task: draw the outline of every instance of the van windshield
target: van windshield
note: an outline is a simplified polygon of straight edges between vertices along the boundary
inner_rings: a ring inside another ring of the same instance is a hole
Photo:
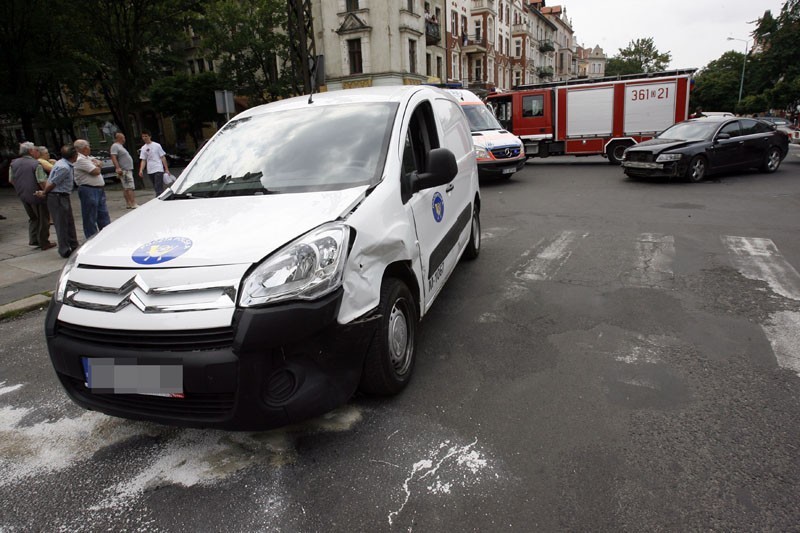
[[[492,130],[499,130],[503,128],[489,109],[484,104],[478,104],[474,105],[461,105],[466,115],[472,132]]]
[[[338,190],[376,182],[380,180],[386,158],[391,130],[398,103],[367,103],[324,106],[310,105],[306,108],[292,109],[251,116],[229,122],[212,140],[187,170],[174,193],[173,198],[211,197]]]

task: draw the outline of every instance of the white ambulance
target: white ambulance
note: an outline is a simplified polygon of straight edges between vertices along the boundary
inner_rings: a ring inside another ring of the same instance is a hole
[[[515,135],[504,129],[492,112],[481,100],[478,96],[468,90],[462,89],[446,89],[458,100],[468,119],[477,159],[480,178],[499,177],[507,179],[525,166],[526,158],[523,142]]]
[[[47,344],[56,373],[70,397],[81,406],[116,416],[187,426],[264,430],[315,416],[346,402],[357,389],[380,395],[396,394],[408,384],[415,364],[418,320],[428,311],[461,257],[476,258],[480,249],[480,197],[477,168],[469,126],[463,111],[451,94],[432,87],[408,86],[347,90],[288,99],[254,108],[235,117],[206,144],[173,186],[157,198],[106,227],[76,252],[64,267],[46,321]]]

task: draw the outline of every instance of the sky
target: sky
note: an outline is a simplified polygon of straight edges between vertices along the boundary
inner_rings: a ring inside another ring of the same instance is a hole
[[[755,28],[755,22],[768,9],[776,17],[785,0],[548,0],[547,6],[561,5],[566,8],[567,16],[571,19],[578,45],[589,47],[600,45],[609,59],[618,54],[620,48],[626,48],[630,41],[641,38],[652,37],[659,52],[670,52],[672,56],[671,68],[701,68],[730,50],[745,52],[745,38],[748,48],[752,48],[753,41],[750,35]],[[727,36],[742,40],[727,41]]]

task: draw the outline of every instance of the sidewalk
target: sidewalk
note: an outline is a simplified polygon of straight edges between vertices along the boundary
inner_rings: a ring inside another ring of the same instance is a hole
[[[28,245],[28,218],[23,206],[12,187],[1,187],[0,192],[0,215],[6,216],[6,220],[0,220],[0,319],[10,315],[15,315],[29,309],[47,305],[49,295],[55,288],[60,271],[67,260],[58,256],[57,247],[44,251]],[[117,184],[106,186],[107,203],[112,222],[132,211],[126,209],[121,186]],[[79,243],[84,242],[79,198],[76,192],[71,195],[71,200]],[[153,189],[136,190],[137,203],[141,205],[154,198]],[[50,226],[50,241],[56,243],[55,228]]]

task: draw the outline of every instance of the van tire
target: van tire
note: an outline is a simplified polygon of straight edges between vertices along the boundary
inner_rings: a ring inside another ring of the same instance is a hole
[[[367,353],[359,387],[360,391],[371,395],[390,396],[395,395],[402,391],[411,379],[416,359],[416,335],[418,322],[416,305],[411,293],[406,284],[398,278],[385,278],[382,284],[380,297],[378,325]]]
[[[476,205],[473,203],[473,214],[471,222],[471,230],[468,244],[465,250],[464,255],[465,258],[471,260],[477,258],[480,253],[481,243],[481,229],[479,211]]]

